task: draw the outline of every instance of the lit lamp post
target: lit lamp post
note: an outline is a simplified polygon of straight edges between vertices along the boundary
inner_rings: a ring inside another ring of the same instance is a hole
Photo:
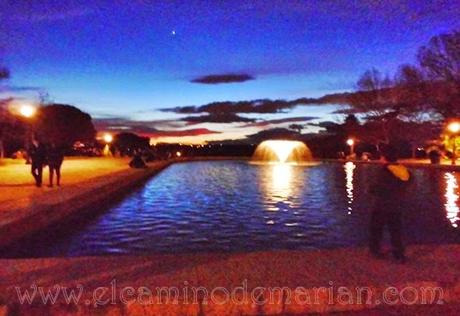
[[[351,157],[354,153],[354,146],[355,142],[354,139],[350,138],[346,140],[346,142],[349,147],[350,145],[350,155]]]
[[[35,107],[31,105],[23,105],[19,108],[19,112],[23,117],[28,118],[30,118],[34,116],[36,112],[36,107]]]
[[[28,104],[24,104],[19,107],[19,114],[26,119],[26,128],[25,143],[24,145],[27,152],[27,154],[26,163],[30,163],[30,157],[29,153],[30,149],[30,144],[32,140],[32,132],[31,128],[30,119],[35,115],[37,110],[36,107]]]
[[[456,147],[456,139],[460,132],[460,122],[456,121],[448,124],[447,128],[451,135],[453,142],[452,147],[453,145],[452,156],[452,165],[455,165],[456,163],[457,156],[456,155],[457,148]]]
[[[111,155],[110,148],[110,142],[111,144],[113,140],[113,136],[109,133],[105,133],[103,136],[103,140],[105,143],[104,149],[103,152],[104,156],[109,156]]]

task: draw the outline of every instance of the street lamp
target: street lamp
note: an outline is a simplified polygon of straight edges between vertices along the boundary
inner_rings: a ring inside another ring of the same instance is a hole
[[[32,133],[31,122],[29,121],[36,113],[37,109],[35,106],[28,104],[24,104],[19,107],[19,114],[27,120],[26,124],[25,143],[24,145],[27,152],[26,164],[30,164],[30,149],[31,145],[30,144],[32,140]]]
[[[350,155],[353,155],[354,153],[354,146],[355,142],[354,139],[350,138],[346,140],[346,142],[349,147],[350,145]]]
[[[113,140],[113,135],[109,133],[105,133],[102,138],[105,143],[105,145],[103,151],[104,156],[108,157],[111,156],[110,146],[110,142],[111,144]]]
[[[107,133],[105,135],[104,133],[103,139],[106,144],[110,144],[113,140],[113,136],[111,134]]]
[[[452,121],[454,122],[449,123],[447,127],[447,129],[451,134],[453,141],[452,161],[452,165],[455,165],[456,163],[457,156],[456,155],[457,148],[456,147],[456,138],[460,132],[460,122],[456,121]]]
[[[19,109],[19,113],[24,117],[26,118],[30,118],[34,116],[36,112],[36,107],[35,107],[31,105],[21,105]]]

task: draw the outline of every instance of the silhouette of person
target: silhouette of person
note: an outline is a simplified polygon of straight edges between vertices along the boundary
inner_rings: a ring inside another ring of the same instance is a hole
[[[388,147],[383,154],[386,163],[383,166],[379,171],[375,185],[371,188],[371,192],[376,198],[374,208],[371,215],[369,230],[370,230],[369,246],[370,254],[377,258],[383,258],[384,256],[381,252],[381,240],[382,242],[385,227],[388,227],[392,248],[392,253],[395,260],[400,263],[404,263],[406,259],[404,246],[402,240],[402,198],[404,195],[404,191],[410,179],[410,174],[406,167],[397,163],[398,157],[397,152],[393,147]]]
[[[61,167],[63,162],[64,156],[62,149],[58,147],[55,143],[51,143],[51,144],[48,150],[48,155],[49,177],[49,187],[53,187],[53,182],[54,174],[56,174],[56,182],[57,186],[60,186],[61,174]]]
[[[32,145],[30,150],[31,166],[31,172],[35,180],[36,186],[41,188],[42,182],[43,167],[46,161],[46,150],[43,144],[37,140],[33,140]]]
[[[129,164],[130,167],[133,168],[145,168],[147,167],[143,159],[142,158],[141,153],[137,150],[136,150],[132,159]]]

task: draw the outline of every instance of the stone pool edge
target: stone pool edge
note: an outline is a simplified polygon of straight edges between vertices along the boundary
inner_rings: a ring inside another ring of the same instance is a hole
[[[424,168],[444,170],[449,172],[460,171],[460,164],[455,165],[447,164],[432,164],[426,161],[425,162],[421,161],[412,161],[409,159],[403,159],[398,161],[401,164],[406,166],[410,168]],[[314,159],[315,161],[325,163],[335,163],[344,164],[350,162],[357,164],[370,165],[381,165],[385,164],[385,162],[378,160],[365,161],[361,160],[345,159]]]
[[[0,224],[0,249],[23,239],[47,228],[56,225],[70,217],[79,217],[90,212],[93,206],[96,204],[106,203],[113,199],[119,198],[127,194],[134,188],[140,185],[164,169],[171,165],[174,161],[162,161],[154,164],[150,164],[148,168],[144,169],[130,169],[112,174],[109,180],[98,184],[98,178],[88,182],[90,187],[81,189],[79,193],[63,199],[56,203],[48,204],[44,203],[40,204],[38,203],[22,209],[14,210],[9,214],[16,212],[22,214],[5,223]],[[100,178],[107,180],[107,175]]]
[[[234,161],[247,161],[251,157],[224,157],[220,156],[210,157],[205,157],[198,156],[194,157],[187,157],[175,159],[156,161],[148,164],[148,168],[144,169],[132,169],[128,168],[123,171],[119,171],[110,175],[107,182],[108,176],[104,176],[90,180],[85,183],[73,185],[73,189],[79,187],[80,192],[69,197],[63,196],[58,202],[46,203],[31,201],[29,206],[12,210],[6,214],[0,214],[0,250],[49,227],[55,226],[64,221],[69,217],[76,217],[83,216],[91,211],[92,206],[96,204],[108,203],[113,199],[119,199],[132,191],[132,189],[142,184],[166,168],[173,164],[200,161],[223,161],[227,160]],[[63,187],[64,191],[68,190],[68,187]],[[100,181],[102,177],[106,181]]]

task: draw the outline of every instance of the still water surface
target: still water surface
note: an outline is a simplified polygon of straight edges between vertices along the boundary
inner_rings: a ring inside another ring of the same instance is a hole
[[[21,246],[5,252],[4,256],[77,256],[86,255],[197,252],[201,251],[212,252],[249,251],[275,249],[311,249],[366,245],[368,236],[368,223],[375,197],[367,192],[375,179],[376,171],[381,166],[331,163],[325,163],[314,166],[274,165],[256,165],[241,161],[216,161],[174,164],[121,201],[83,223],[72,223],[60,232],[39,234]],[[406,243],[460,243],[459,219],[460,205],[459,194],[460,174],[431,169],[412,169],[413,180],[404,196],[398,197],[404,208],[404,234]]]

